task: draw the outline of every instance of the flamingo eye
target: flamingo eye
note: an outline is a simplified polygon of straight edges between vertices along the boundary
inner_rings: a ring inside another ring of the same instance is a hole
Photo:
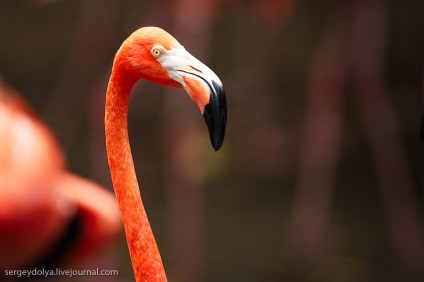
[[[153,47],[151,51],[152,55],[157,58],[162,54],[162,52],[161,48],[157,47]]]

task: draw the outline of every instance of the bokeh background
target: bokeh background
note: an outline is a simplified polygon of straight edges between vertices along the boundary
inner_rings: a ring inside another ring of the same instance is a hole
[[[131,143],[142,195],[170,281],[424,281],[423,169],[420,130],[423,108],[424,1],[420,0],[333,0],[170,0],[166,1],[104,0],[28,0],[23,1],[0,1],[0,71],[4,79],[20,92],[54,133],[66,155],[69,170],[91,179],[112,190],[106,157],[103,126],[105,92],[113,58],[122,41],[137,28],[150,25],[159,26],[170,32],[193,54],[213,69],[225,84],[228,106],[228,119],[226,139],[221,150],[215,153],[210,145],[207,129],[196,107],[182,90],[168,89],[140,81],[133,90],[130,106],[129,125]],[[132,281],[133,275],[123,232],[120,237],[105,254],[90,263],[90,267],[120,270],[119,277],[101,277],[102,281]],[[78,277],[74,281],[92,281],[93,277]]]

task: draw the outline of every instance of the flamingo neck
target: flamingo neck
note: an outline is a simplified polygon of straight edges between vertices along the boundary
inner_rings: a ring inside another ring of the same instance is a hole
[[[106,95],[105,120],[106,147],[113,185],[121,214],[135,277],[137,281],[166,281],[166,278],[160,254],[141,199],[129,142],[127,121],[129,97],[132,88],[137,79],[132,79],[125,75],[115,63],[113,68]]]

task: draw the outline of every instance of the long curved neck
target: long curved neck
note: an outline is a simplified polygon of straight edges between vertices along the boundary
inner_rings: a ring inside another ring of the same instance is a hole
[[[108,87],[106,96],[105,121],[106,146],[109,164],[113,183],[123,222],[129,250],[136,280],[139,281],[166,281],[166,277],[161,259],[146,213],[141,199],[129,142],[127,121],[129,97],[132,88],[137,79],[132,79],[124,74],[115,61]]]

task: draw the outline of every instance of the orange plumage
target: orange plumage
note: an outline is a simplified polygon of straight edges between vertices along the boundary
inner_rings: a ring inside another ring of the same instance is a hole
[[[76,262],[88,254],[99,248],[114,237],[120,229],[118,208],[112,194],[96,184],[68,172],[64,168],[64,158],[62,152],[49,128],[41,122],[17,92],[5,86],[0,79],[0,241],[0,278],[7,270],[34,267],[53,267]],[[74,222],[78,222],[78,229],[74,240],[67,245],[58,246],[68,230]]]
[[[220,149],[225,131],[226,113],[226,107],[225,94],[221,83],[216,75],[208,68],[188,53],[179,42],[162,29],[154,27],[145,27],[136,31],[122,44],[115,57],[106,95],[105,118],[105,124],[106,146],[112,179],[124,226],[129,250],[136,280],[141,281],[166,281],[166,277],[159,252],[141,198],[134,168],[128,136],[128,127],[127,122],[129,98],[132,87],[138,79],[144,79],[164,86],[185,88],[204,114],[211,136],[211,140],[215,149]]]

